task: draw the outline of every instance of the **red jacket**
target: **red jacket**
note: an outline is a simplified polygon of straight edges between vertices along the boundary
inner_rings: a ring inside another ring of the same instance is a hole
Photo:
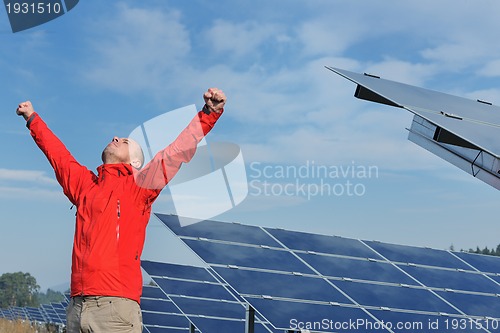
[[[27,126],[36,143],[46,156],[54,170],[57,179],[67,197],[77,208],[75,232],[72,259],[71,296],[88,295],[125,297],[139,302],[142,291],[142,273],[140,267],[140,260],[145,238],[145,230],[150,217],[152,203],[158,196],[161,190],[176,173],[183,163],[189,162],[194,154],[198,143],[213,127],[220,115],[213,112],[209,114],[200,111],[197,115],[172,144],[157,154],[142,170],[138,171],[128,164],[104,164],[98,167],[98,175],[79,164],[63,144],[51,131],[39,116],[35,112],[28,120]]]

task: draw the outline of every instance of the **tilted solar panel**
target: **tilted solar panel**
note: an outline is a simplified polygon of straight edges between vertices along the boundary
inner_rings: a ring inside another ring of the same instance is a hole
[[[181,314],[187,323],[191,323],[201,332],[245,332],[245,324],[246,308],[244,303],[222,283],[216,279],[208,270],[204,268],[146,261],[142,261],[142,267],[162,292],[164,297],[170,301],[169,309],[172,313],[171,305]],[[254,332],[273,332],[257,321]],[[189,327],[189,324],[184,323],[184,327]],[[166,307],[162,306],[164,312]]]
[[[360,74],[327,66],[326,68],[357,84],[355,96],[362,99],[406,109],[414,114],[414,118],[409,133],[408,139],[494,187],[500,190],[500,143],[498,139],[500,135],[500,107],[491,104],[480,100],[472,100],[384,79],[374,75],[366,74]]]
[[[40,308],[30,307],[26,307],[26,311],[28,316],[28,319],[33,322],[45,322],[45,318],[46,319]]]
[[[201,258],[208,264],[216,279],[227,284],[263,318],[271,323],[274,329],[298,331],[304,329],[320,332],[354,331],[359,332],[455,332],[467,324],[466,332],[500,332],[500,283],[495,279],[499,261],[449,251],[405,246],[272,229],[211,221],[180,227],[176,216],[157,214],[158,218]],[[266,244],[258,244],[255,237],[251,241],[241,242],[241,235],[253,229]],[[203,289],[182,286],[182,292],[202,298]],[[207,230],[211,225],[219,234]],[[212,290],[207,283],[207,293],[212,294]]]
[[[62,319],[54,308],[52,304],[42,304],[40,308],[41,310],[44,314],[46,318],[46,322],[49,323],[63,323]]]
[[[65,324],[66,322],[66,311],[68,304],[68,302],[64,301],[60,303],[51,303],[51,304],[59,319],[59,321],[55,323]]]
[[[144,330],[146,332],[157,333],[188,332],[191,324],[170,299],[156,286],[143,286],[143,293],[141,299],[141,306]]]

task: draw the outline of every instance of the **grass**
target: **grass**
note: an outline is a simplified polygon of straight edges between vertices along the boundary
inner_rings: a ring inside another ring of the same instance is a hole
[[[43,326],[42,327],[38,326],[38,327],[34,326],[29,322],[18,320],[14,321],[10,321],[5,319],[0,319],[0,333],[46,333],[50,332]]]
[[[32,333],[36,332],[36,328],[31,327],[30,323],[17,320],[18,321],[11,321],[4,319],[0,319],[0,333]]]

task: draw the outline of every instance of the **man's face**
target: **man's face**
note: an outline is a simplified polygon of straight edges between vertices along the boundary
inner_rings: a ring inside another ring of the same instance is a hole
[[[131,154],[130,153],[131,140],[126,138],[122,138],[114,137],[110,143],[106,146],[102,154],[102,159],[104,164],[121,163],[130,163],[131,159],[130,158]]]

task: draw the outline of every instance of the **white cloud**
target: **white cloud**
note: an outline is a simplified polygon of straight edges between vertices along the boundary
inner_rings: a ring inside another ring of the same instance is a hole
[[[485,64],[482,68],[478,70],[478,74],[483,76],[490,77],[496,77],[500,76],[500,59],[493,59]]]
[[[352,29],[342,29],[340,24],[335,20],[311,20],[301,24],[297,32],[298,38],[303,45],[303,54],[308,56],[327,55],[332,55],[336,56],[342,54],[346,49],[357,41],[359,37],[357,31],[352,30],[359,30],[361,26],[357,26]]]
[[[216,20],[211,28],[205,34],[204,40],[218,53],[229,53],[233,56],[239,57],[244,56],[252,56],[263,51],[259,49],[265,42],[284,43],[289,42],[291,39],[281,32],[282,29],[276,25],[270,24],[260,24],[253,21],[249,21],[241,23],[236,23],[220,20]]]
[[[386,59],[386,60],[368,66],[366,72],[380,76],[384,79],[393,80],[408,84],[419,86],[425,85],[425,82],[434,76],[436,72],[436,67],[434,64],[416,63],[395,59]]]
[[[57,185],[57,181],[52,177],[47,176],[45,172],[41,171],[33,170],[24,170],[2,169],[0,167],[0,181],[28,182],[33,183],[40,185]]]
[[[0,186],[0,198],[7,200],[24,200],[27,202],[31,200],[40,201],[61,201],[65,199],[65,197],[61,190],[51,190],[42,188],[32,187],[26,188],[10,186]],[[70,203],[69,202],[66,198],[66,202]]]
[[[188,31],[180,22],[181,16],[178,11],[164,11],[156,9],[133,8],[121,3],[116,6],[116,15],[111,19],[107,17],[100,20],[94,25],[95,35],[105,30],[107,37],[89,41],[95,54],[86,67],[83,76],[92,83],[110,89],[122,92],[141,91],[156,91],[168,80],[174,85],[176,77],[172,75],[172,69],[181,64],[183,59],[191,49]]]

